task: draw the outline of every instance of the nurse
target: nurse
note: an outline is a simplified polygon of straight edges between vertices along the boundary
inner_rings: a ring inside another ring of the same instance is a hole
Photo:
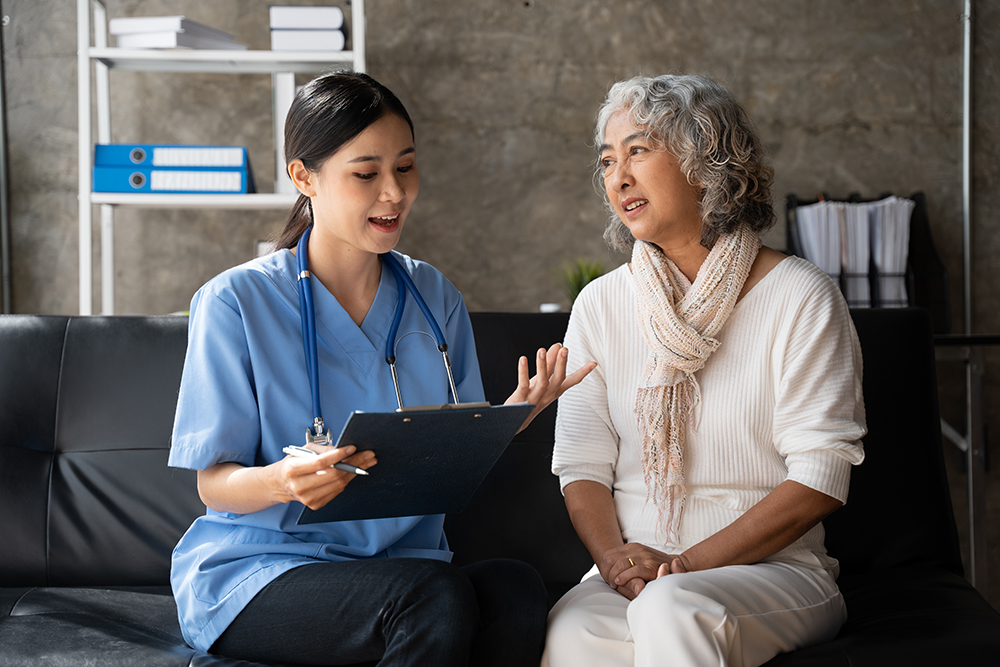
[[[397,407],[396,392],[383,350],[399,299],[406,299],[395,347],[399,389],[404,406],[449,403],[449,381],[433,339],[408,333],[428,330],[427,321],[413,298],[405,298],[381,254],[391,253],[411,278],[447,338],[458,401],[484,400],[471,326],[461,294],[435,268],[394,251],[419,188],[412,122],[402,104],[388,89],[362,73],[330,73],[313,80],[297,94],[285,122],[285,154],[288,173],[301,194],[277,243],[278,251],[222,273],[199,290],[192,300],[188,347],[175,420],[169,465],[198,471],[198,490],[208,509],[189,529],[173,551],[171,581],[184,637],[195,648],[239,659],[331,665],[379,661],[379,665],[537,665],[544,637],[547,599],[540,577],[527,564],[508,560],[487,561],[462,568],[452,566],[441,515],[296,525],[303,504],[316,510],[334,499],[355,476],[331,466],[342,462],[367,470],[378,463],[372,451],[309,445],[321,455],[311,458],[285,456],[283,447],[300,444],[313,416],[300,319],[296,256],[305,248],[314,302],[322,415],[335,434],[353,410],[390,411]],[[557,345],[536,355],[536,375],[530,380],[527,359],[518,361],[518,385],[508,402],[526,401],[538,406],[527,421],[593,368],[589,365],[566,377],[567,350]]]

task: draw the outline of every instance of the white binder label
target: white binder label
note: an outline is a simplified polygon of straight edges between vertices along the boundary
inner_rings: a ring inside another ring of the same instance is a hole
[[[176,171],[152,170],[150,181],[150,190],[155,191],[187,191],[242,192],[241,172],[235,171]]]
[[[238,147],[158,147],[153,149],[152,166],[173,167],[194,167],[243,167],[243,149]]]

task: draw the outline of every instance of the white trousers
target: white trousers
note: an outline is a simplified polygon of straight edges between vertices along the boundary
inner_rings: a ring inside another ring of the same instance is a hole
[[[541,667],[653,667],[757,667],[778,654],[834,638],[846,618],[846,607],[832,574],[823,569],[785,563],[760,563],[671,575],[649,582],[640,594],[631,602],[604,582],[599,574],[587,578],[562,597],[549,613],[547,639]]]

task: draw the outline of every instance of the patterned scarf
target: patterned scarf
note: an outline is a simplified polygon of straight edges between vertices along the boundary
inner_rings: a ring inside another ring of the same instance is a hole
[[[665,525],[668,542],[675,543],[685,495],[683,455],[686,425],[700,399],[700,388],[693,374],[703,368],[708,358],[720,345],[714,336],[720,331],[733,309],[761,244],[756,232],[741,226],[732,234],[719,236],[692,284],[658,247],[642,241],[635,242],[631,259],[636,288],[637,314],[640,328],[650,350],[637,393],[635,410],[643,440],[642,461],[648,500],[651,496],[659,510],[659,523]]]

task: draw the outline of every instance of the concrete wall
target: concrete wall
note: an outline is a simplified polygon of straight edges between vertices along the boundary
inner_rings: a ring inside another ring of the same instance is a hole
[[[611,82],[636,73],[701,72],[728,84],[756,119],[776,170],[775,200],[791,192],[810,198],[822,190],[833,196],[926,193],[934,239],[951,275],[954,330],[961,330],[961,144],[962,0],[618,0],[369,0],[368,71],[398,92],[415,120],[422,187],[400,249],[437,265],[464,292],[470,308],[480,310],[535,310],[540,302],[566,302],[557,269],[578,257],[619,264],[599,240],[605,218],[591,184],[593,113]],[[76,8],[71,0],[3,0],[4,38],[13,246],[13,311],[70,314],[77,311]],[[120,211],[116,218],[117,312],[163,313],[185,309],[192,293],[209,277],[252,256],[254,242],[281,228],[282,212]],[[246,144],[263,188],[273,181],[270,77],[112,72],[114,141]],[[993,0],[976,1],[973,303],[975,332],[1000,332],[1000,292],[995,288],[1000,251],[995,211],[1000,207],[1000,85],[1000,42],[995,37],[1000,8]],[[256,49],[268,48],[267,0],[107,0],[109,16],[181,14],[224,30]],[[942,408],[951,422],[961,423],[961,371],[942,364]],[[998,423],[998,373],[988,375],[989,420]],[[990,477],[992,517],[1000,507],[994,472]],[[767,237],[771,246],[784,247],[782,229]],[[99,294],[98,256],[95,252],[95,293]],[[1000,586],[993,585],[991,598],[998,607]]]

